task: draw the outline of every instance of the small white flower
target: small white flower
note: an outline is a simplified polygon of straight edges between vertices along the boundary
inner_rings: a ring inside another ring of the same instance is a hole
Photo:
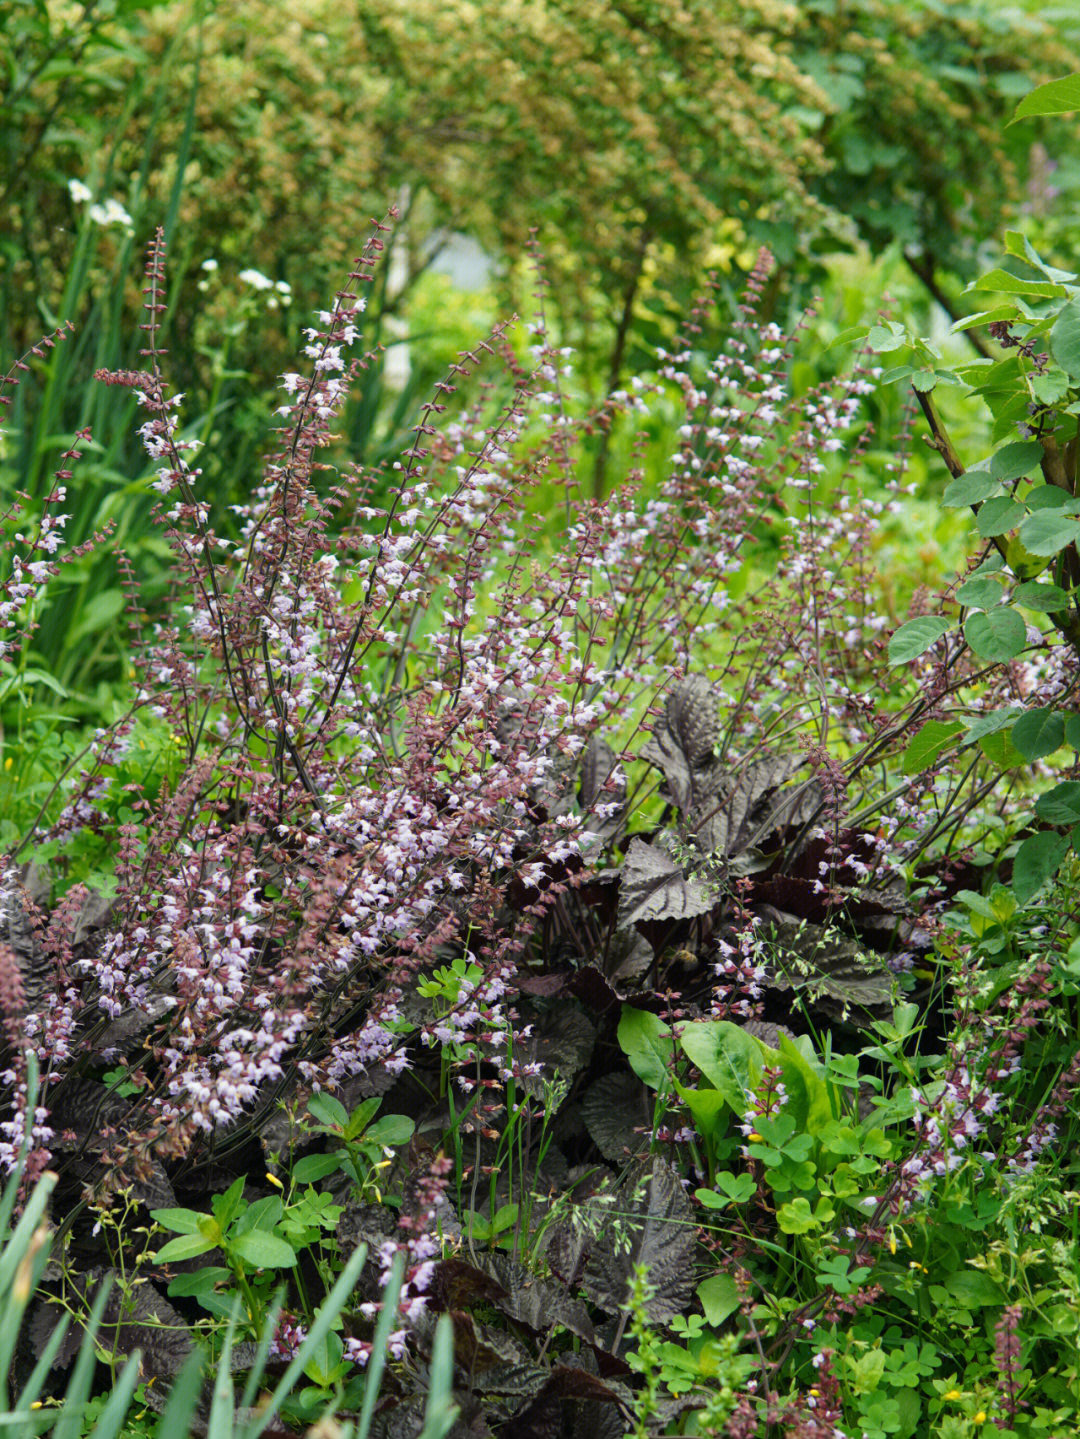
[[[260,292],[274,288],[274,282],[256,269],[245,269],[239,273],[238,279],[244,283],[249,285]]]
[[[71,179],[68,183],[68,187],[71,198],[75,203],[80,204],[90,201],[93,197],[92,191],[85,183],[78,179]]]
[[[87,213],[92,221],[103,226],[110,226],[114,224],[130,228],[133,224],[132,218],[121,203],[114,199],[109,199],[103,204],[95,204],[90,206]]]
[[[215,272],[219,267],[219,263],[216,258],[210,257],[203,261],[200,268],[206,272]]]

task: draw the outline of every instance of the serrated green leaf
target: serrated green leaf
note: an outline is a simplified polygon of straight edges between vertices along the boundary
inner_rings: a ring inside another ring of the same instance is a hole
[[[1073,713],[1066,715],[1064,730],[1066,742],[1074,749],[1080,750],[1080,715]]]
[[[963,730],[959,722],[931,720],[924,725],[907,745],[902,758],[902,772],[909,775],[919,773],[934,763],[945,750],[951,747]]]
[[[1037,816],[1051,823],[1070,825],[1080,823],[1080,781],[1073,780],[1060,783],[1039,798],[1035,806]]]
[[[970,468],[947,485],[943,494],[942,503],[944,507],[963,507],[981,503],[997,493],[1000,487],[1000,482],[990,475],[988,467]]]
[[[1044,509],[1029,515],[1019,526],[1019,539],[1031,554],[1041,557],[1050,557],[1076,543],[1080,536],[1080,522],[1063,515],[1059,512]]]
[[[1020,614],[1009,606],[1003,605],[989,612],[975,612],[968,617],[963,626],[965,638],[973,651],[982,659],[992,662],[1005,662],[1013,658],[1023,650],[1027,642],[1026,626]]]
[[[1003,730],[983,735],[978,741],[980,750],[995,767],[1002,772],[1023,767],[1026,761],[1012,743],[1009,733]]]
[[[939,377],[935,371],[925,369],[913,373],[911,380],[912,388],[921,393],[927,393],[933,390],[938,383]]]
[[[1020,905],[1025,906],[1057,872],[1070,847],[1069,837],[1045,831],[1028,837],[1020,847],[1014,861],[1011,887]]]
[[[1042,445],[1035,441],[1017,441],[1000,447],[992,456],[990,462],[990,474],[1001,483],[1020,478],[1028,474],[1040,464],[1044,453]]]
[[[956,590],[956,600],[967,608],[991,609],[1002,601],[1004,594],[1001,582],[988,576],[979,575],[968,579]]]
[[[964,743],[975,742],[988,735],[996,733],[1005,728],[1010,728],[1017,718],[1024,713],[1023,706],[1014,706],[994,711],[977,719],[968,725]]]
[[[1062,370],[1055,367],[1041,373],[1031,375],[1031,390],[1036,401],[1047,406],[1057,405],[1070,389],[1069,376]]]
[[[1032,581],[1018,585],[1013,592],[1012,601],[1028,609],[1043,613],[1051,613],[1068,607],[1070,602],[1069,595],[1057,585]]]
[[[888,648],[889,664],[895,666],[909,662],[926,651],[953,627],[951,622],[937,616],[921,616],[902,625],[890,639]]]
[[[1038,708],[1027,711],[1012,728],[1011,738],[1018,751],[1031,763],[1056,751],[1064,742],[1064,715],[1059,711],[1049,708]]]
[[[997,496],[986,501],[981,507],[977,516],[976,525],[979,535],[985,538],[1005,533],[1017,527],[1025,517],[1027,512],[1024,507],[1007,496]]]

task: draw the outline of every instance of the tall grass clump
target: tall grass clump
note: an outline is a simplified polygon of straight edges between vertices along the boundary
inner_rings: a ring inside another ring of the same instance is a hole
[[[728,343],[718,356],[697,352],[704,301],[651,385],[633,385],[580,423],[567,419],[568,363],[547,341],[541,303],[524,369],[500,327],[453,366],[388,476],[326,461],[335,421],[368,357],[352,352],[386,226],[378,223],[335,300],[305,329],[302,367],[281,376],[274,447],[238,510],[235,539],[213,527],[198,442],[185,434],[158,336],[167,301],[163,234],[149,245],[140,364],[97,377],[135,397],[157,497],[154,518],[174,560],[170,605],[148,617],[129,594],[137,680],[126,718],[99,733],[3,863],[6,1068],[0,1160],[57,1173],[71,1274],[84,1274],[91,1227],[111,1203],[140,1206],[181,1233],[144,1273],[177,1283],[169,1258],[193,1260],[217,1243],[239,1273],[251,1343],[266,1337],[244,1264],[280,1248],[229,1244],[243,1186],[215,1199],[211,1229],[187,1206],[282,1154],[305,1101],[333,1133],[362,1142],[333,1096],[369,1100],[412,1072],[448,1107],[445,1133],[473,1135],[475,1159],[410,1146],[401,1216],[379,1251],[385,1281],[399,1251],[403,1285],[384,1341],[398,1356],[426,1309],[447,1191],[471,1163],[472,1198],[498,1115],[558,1070],[521,1016],[527,995],[557,995],[568,963],[610,1010],[630,973],[663,1010],[664,967],[678,945],[716,978],[702,1009],[715,1023],[762,1019],[761,985],[771,954],[801,952],[791,917],[813,920],[810,954],[839,954],[865,988],[850,991],[805,967],[783,977],[797,995],[819,979],[838,1020],[890,1013],[896,986],[913,991],[911,948],[928,943],[916,920],[944,900],[933,873],[1001,827],[996,774],[977,754],[961,777],[900,764],[900,743],[977,675],[961,658],[926,658],[907,687],[888,672],[870,549],[878,507],[857,494],[860,401],[873,381],[860,372],[792,401],[786,379],[797,339],[755,315],[771,261],[762,254]],[[576,478],[580,443],[623,413],[645,419],[660,384],[681,398],[684,418],[659,494],[644,498],[637,469],[602,503],[583,497]],[[75,843],[88,831],[114,838],[112,902],[76,886],[52,909],[21,860]],[[55,521],[44,512],[28,560],[13,552],[4,582],[3,624],[16,631],[56,572]],[[173,738],[174,760],[150,787],[130,777],[132,736],[153,723]],[[372,1295],[345,1317],[344,1366],[373,1355]],[[837,930],[875,920],[877,966],[835,943]],[[561,500],[557,533],[529,511],[533,495],[556,484]],[[19,1056],[29,1044],[39,1056],[43,1091],[31,1106]],[[509,366],[508,389],[465,383],[497,361]],[[208,1295],[229,1266],[212,1275],[172,1294]]]

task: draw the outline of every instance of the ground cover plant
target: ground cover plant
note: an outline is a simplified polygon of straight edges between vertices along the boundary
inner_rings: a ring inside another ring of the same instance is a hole
[[[564,423],[567,358],[547,339],[542,282],[526,367],[500,327],[456,364],[385,481],[360,467],[329,467],[329,432],[366,357],[349,355],[386,231],[381,223],[276,395],[277,442],[229,537],[213,528],[158,336],[166,289],[164,236],[149,247],[140,363],[99,377],[135,398],[177,579],[168,612],[149,619],[128,599],[138,638],[130,714],[97,736],[10,844],[3,880],[4,1160],[24,1187],[55,1174],[50,1265],[32,1259],[18,1385],[47,1383],[34,1359],[52,1344],[56,1399],[84,1353],[142,1385],[127,1423],[171,1434],[170,1385],[183,1383],[204,1429],[231,1423],[235,1371],[249,1407],[263,1381],[278,1381],[275,1423],[297,1433],[322,1416],[347,1433],[882,1434],[1068,1433],[1076,1412],[1077,1265],[1068,1176],[1076,984],[1069,892],[1026,881],[1011,829],[1032,797],[995,724],[1040,682],[1041,637],[1025,670],[922,645],[928,613],[888,641],[870,557],[876,504],[857,493],[859,403],[873,379],[859,371],[792,401],[786,379],[799,341],[756,313],[771,262],[762,254],[724,351],[698,350],[707,297],[662,359],[660,379],[681,394],[685,413],[659,494],[643,494],[638,472],[601,504],[582,495],[577,460],[585,430],[649,411],[647,381]],[[19,520],[0,613],[15,647],[64,556],[61,519],[83,435],[41,508]],[[531,550],[527,495],[555,478],[566,506],[563,545]],[[80,1355],[55,1336],[63,1312],[80,1328],[96,1305],[99,1329]],[[115,861],[107,899],[83,885],[111,846]],[[946,706],[969,715],[962,766],[945,762],[957,740]],[[79,1403],[33,1421],[83,1432]],[[198,1401],[200,1346],[214,1358],[217,1378]],[[172,737],[139,760],[139,729]],[[476,384],[502,360],[510,389]]]

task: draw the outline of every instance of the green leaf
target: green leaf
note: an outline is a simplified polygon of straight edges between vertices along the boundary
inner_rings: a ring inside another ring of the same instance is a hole
[[[944,1286],[949,1295],[965,1308],[1000,1305],[1003,1301],[1004,1296],[1000,1287],[985,1273],[977,1270],[965,1269],[953,1273],[946,1280]]]
[[[1066,608],[1070,602],[1069,596],[1060,586],[1031,581],[1018,585],[1012,595],[1013,602],[1031,610],[1046,613],[1050,613]]]
[[[1061,510],[1075,515],[1078,502],[1068,491],[1052,484],[1042,484],[1032,489],[1024,498],[1024,503],[1030,511],[1048,509]]]
[[[818,1226],[818,1221],[811,1210],[809,1202],[806,1198],[799,1197],[781,1206],[777,1211],[777,1221],[781,1230],[785,1233],[794,1235],[803,1234]]]
[[[284,1211],[283,1200],[277,1195],[271,1195],[253,1202],[235,1223],[234,1234],[245,1233],[256,1230],[270,1231],[282,1216]]]
[[[978,504],[996,494],[1000,487],[1000,482],[991,475],[987,467],[979,466],[968,470],[953,480],[946,487],[941,501],[944,507],[963,507]]]
[[[1019,103],[1010,124],[1026,118],[1069,113],[1080,108],[1080,74],[1072,74],[1037,87]]]
[[[1010,726],[1025,712],[1022,706],[1012,706],[1005,709],[997,710],[980,717],[968,725],[964,743],[974,742]]]
[[[182,1234],[199,1234],[202,1222],[208,1217],[204,1214],[181,1208],[151,1211],[151,1218],[168,1230]]]
[[[415,1130],[415,1122],[409,1117],[402,1115],[387,1115],[377,1121],[367,1129],[364,1136],[365,1142],[371,1142],[388,1147],[401,1147],[409,1142]]]
[[[293,1180],[298,1184],[306,1185],[315,1182],[340,1169],[343,1156],[339,1154],[313,1154],[301,1158],[294,1166],[292,1172]]]
[[[889,641],[888,652],[890,666],[896,666],[909,662],[925,652],[954,626],[950,622],[938,616],[921,616],[906,623],[895,632]]]
[[[967,290],[985,290],[1003,294],[1027,295],[1042,298],[1066,297],[1069,293],[1065,285],[1046,282],[1024,280],[1002,269],[997,268],[981,276]]]
[[[951,747],[963,728],[959,722],[931,720],[922,727],[907,745],[902,758],[902,772],[909,775],[918,773],[932,765],[946,749]]]
[[[189,1259],[210,1251],[216,1247],[216,1240],[197,1233],[188,1233],[169,1242],[155,1253],[155,1262],[164,1263]]]
[[[968,608],[991,609],[1002,601],[1004,592],[1000,581],[989,576],[974,576],[961,585],[956,592],[956,598],[959,603]],[[993,504],[997,501],[991,500],[988,504]]]
[[[716,1175],[716,1188],[723,1193],[730,1202],[741,1204],[747,1203],[757,1193],[757,1185],[753,1178],[747,1174],[734,1175],[728,1171],[722,1171]]]
[[[1013,658],[1023,650],[1027,642],[1026,625],[1017,611],[1003,605],[989,612],[975,612],[968,617],[963,626],[965,638],[973,651],[982,659],[993,662],[1004,662]]]
[[[296,1253],[285,1240],[262,1229],[256,1229],[232,1238],[229,1247],[230,1254],[240,1258],[245,1264],[255,1268],[286,1268],[296,1265]]]
[[[219,1266],[206,1266],[192,1273],[179,1275],[170,1282],[167,1293],[172,1297],[196,1297],[212,1291],[217,1283],[229,1280],[232,1276],[230,1269]]]
[[[1024,507],[1007,496],[997,496],[986,501],[980,508],[976,521],[976,527],[979,534],[985,538],[1005,533],[1017,527],[1025,517],[1027,512]]]
[[[318,1092],[310,1097],[307,1108],[310,1114],[320,1123],[328,1127],[344,1130],[348,1123],[349,1115],[339,1100],[323,1092]]]
[[[990,762],[1000,771],[1019,768],[1025,765],[1026,761],[1013,744],[1009,734],[1003,730],[984,735],[978,740],[979,748]]]
[[[1014,725],[1011,736],[1014,745],[1025,759],[1032,762],[1045,757],[1054,752],[1064,743],[1064,715],[1059,711],[1049,708],[1036,708],[1026,712]]]
[[[1019,525],[1019,537],[1022,543],[1031,554],[1042,557],[1052,556],[1074,544],[1080,539],[1080,523],[1056,511],[1044,509],[1031,514]]]
[[[708,1325],[719,1326],[739,1307],[740,1299],[734,1280],[730,1274],[722,1273],[710,1276],[697,1287],[696,1294],[701,1303]]]
[[[1063,781],[1038,799],[1035,807],[1036,815],[1050,823],[1070,825],[1080,823],[1080,781]]]
[[[1014,861],[1011,887],[1020,905],[1025,906],[1057,872],[1069,849],[1070,843],[1069,837],[1045,831],[1028,837],[1020,847]]]
[[[738,1025],[725,1021],[701,1021],[684,1025],[678,1041],[683,1051],[714,1088],[723,1094],[730,1107],[740,1115],[745,1111],[748,1096],[752,1094],[760,1079],[764,1064],[763,1050],[756,1040]]]
[[[617,1033],[618,1042],[626,1055],[633,1070],[646,1085],[658,1091],[666,1085],[669,1068],[674,1052],[669,1026],[651,1013],[624,1005]]]
[[[1080,750],[1080,715],[1074,713],[1066,716],[1064,733],[1066,741],[1073,749]]]
[[[992,456],[990,462],[990,473],[994,478],[1003,483],[1020,478],[1028,474],[1041,463],[1044,453],[1042,445],[1035,441],[1017,441],[1000,447]]]

